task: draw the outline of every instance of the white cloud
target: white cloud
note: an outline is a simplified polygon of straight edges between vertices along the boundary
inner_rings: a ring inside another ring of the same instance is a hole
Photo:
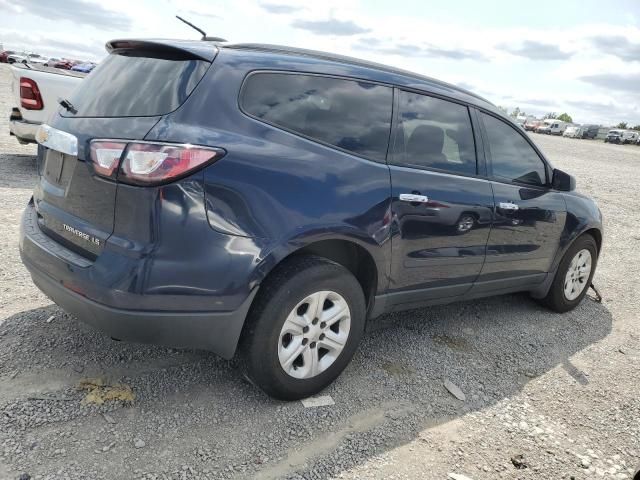
[[[567,111],[576,119],[592,122],[627,122],[640,125],[640,115],[635,106],[640,104],[640,86],[634,94],[632,83],[640,68],[640,59],[633,59],[640,46],[640,26],[637,15],[628,13],[604,24],[597,9],[593,9],[591,22],[579,24],[569,15],[562,27],[537,28],[526,20],[526,9],[536,10],[539,6],[523,4],[516,18],[501,17],[499,26],[483,4],[468,1],[465,18],[440,18],[435,5],[420,9],[420,2],[399,10],[395,4],[368,3],[363,0],[327,0],[323,2],[306,2],[291,0],[240,0],[224,3],[207,0],[167,0],[162,3],[151,0],[112,0],[106,4],[91,3],[87,0],[62,0],[50,3],[36,15],[28,5],[36,0],[0,0],[3,21],[0,27],[0,41],[7,47],[26,48],[57,56],[66,54],[94,60],[103,55],[102,46],[108,39],[130,37],[199,38],[198,34],[174,18],[174,14],[181,14],[211,35],[224,37],[232,41],[276,43],[349,55],[391,65],[465,86],[497,103],[512,108],[516,106],[541,113],[548,110]]]

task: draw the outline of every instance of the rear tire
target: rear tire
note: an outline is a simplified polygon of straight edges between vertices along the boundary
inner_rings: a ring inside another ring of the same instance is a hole
[[[578,238],[565,253],[558,267],[556,275],[547,295],[539,301],[552,310],[562,313],[572,310],[582,301],[590,286],[597,265],[598,251],[595,239],[588,233]],[[588,264],[588,272],[586,269]]]
[[[365,298],[360,284],[348,270],[338,264],[318,256],[302,256],[288,260],[271,274],[261,287],[250,313],[240,352],[248,378],[269,395],[282,400],[297,400],[317,393],[334,381],[349,363],[355,352],[363,334],[365,323]]]

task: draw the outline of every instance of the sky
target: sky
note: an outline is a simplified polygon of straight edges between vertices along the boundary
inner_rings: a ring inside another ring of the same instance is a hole
[[[0,0],[0,42],[5,48],[34,51],[43,55],[98,60],[105,57],[104,43],[114,38],[198,38],[199,34],[174,18],[176,14],[184,16],[212,36],[222,37],[232,42],[271,43],[339,53],[407,69],[464,87],[511,111],[517,107],[531,115],[568,112],[575,122],[614,125],[623,121],[631,125],[640,125],[640,0],[594,1],[589,0],[483,1],[471,0],[429,1],[324,0],[320,2],[285,0],[238,0],[234,1],[198,0]]]

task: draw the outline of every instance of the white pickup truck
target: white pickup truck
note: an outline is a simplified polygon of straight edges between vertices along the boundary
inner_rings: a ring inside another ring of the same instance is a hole
[[[12,91],[16,105],[12,110],[9,121],[10,134],[16,137],[20,143],[35,143],[35,134],[40,124],[44,123],[59,108],[58,99],[69,99],[74,90],[86,75],[85,73],[40,66],[12,65]]]

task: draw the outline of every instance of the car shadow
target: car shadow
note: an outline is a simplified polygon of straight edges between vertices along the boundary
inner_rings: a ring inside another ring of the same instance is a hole
[[[78,438],[89,438],[105,423],[100,413],[110,412],[123,436],[152,428],[154,449],[137,452],[136,459],[125,456],[117,464],[152,472],[164,465],[152,453],[169,449],[177,462],[199,469],[225,470],[231,478],[280,478],[314,469],[317,478],[327,478],[368,458],[413,440],[423,430],[516,395],[531,380],[558,366],[567,372],[567,382],[588,383],[588,375],[573,364],[570,357],[609,335],[613,318],[605,305],[587,299],[576,309],[563,315],[550,312],[527,297],[518,294],[386,315],[375,322],[374,329],[366,334],[350,366],[322,395],[330,395],[336,405],[305,409],[300,402],[281,402],[269,398],[243,378],[236,361],[226,361],[206,352],[117,342],[77,321],[54,306],[22,312],[6,319],[0,326],[0,430],[10,435],[26,431],[20,438],[38,437],[60,446],[56,431],[71,425]],[[137,397],[132,405],[116,402],[70,408],[69,404],[80,404],[84,394],[75,388],[86,377],[130,385]],[[359,439],[376,446],[365,454],[350,456],[352,464],[331,460],[338,449],[356,445]],[[447,379],[465,392],[464,402],[453,397],[442,385]],[[25,412],[45,420],[32,425]],[[216,454],[199,454],[194,445],[209,449]],[[92,451],[91,443],[72,447]],[[31,404],[28,409],[19,406],[24,402]],[[106,471],[114,465],[100,464]],[[68,401],[55,401],[60,395]]]

